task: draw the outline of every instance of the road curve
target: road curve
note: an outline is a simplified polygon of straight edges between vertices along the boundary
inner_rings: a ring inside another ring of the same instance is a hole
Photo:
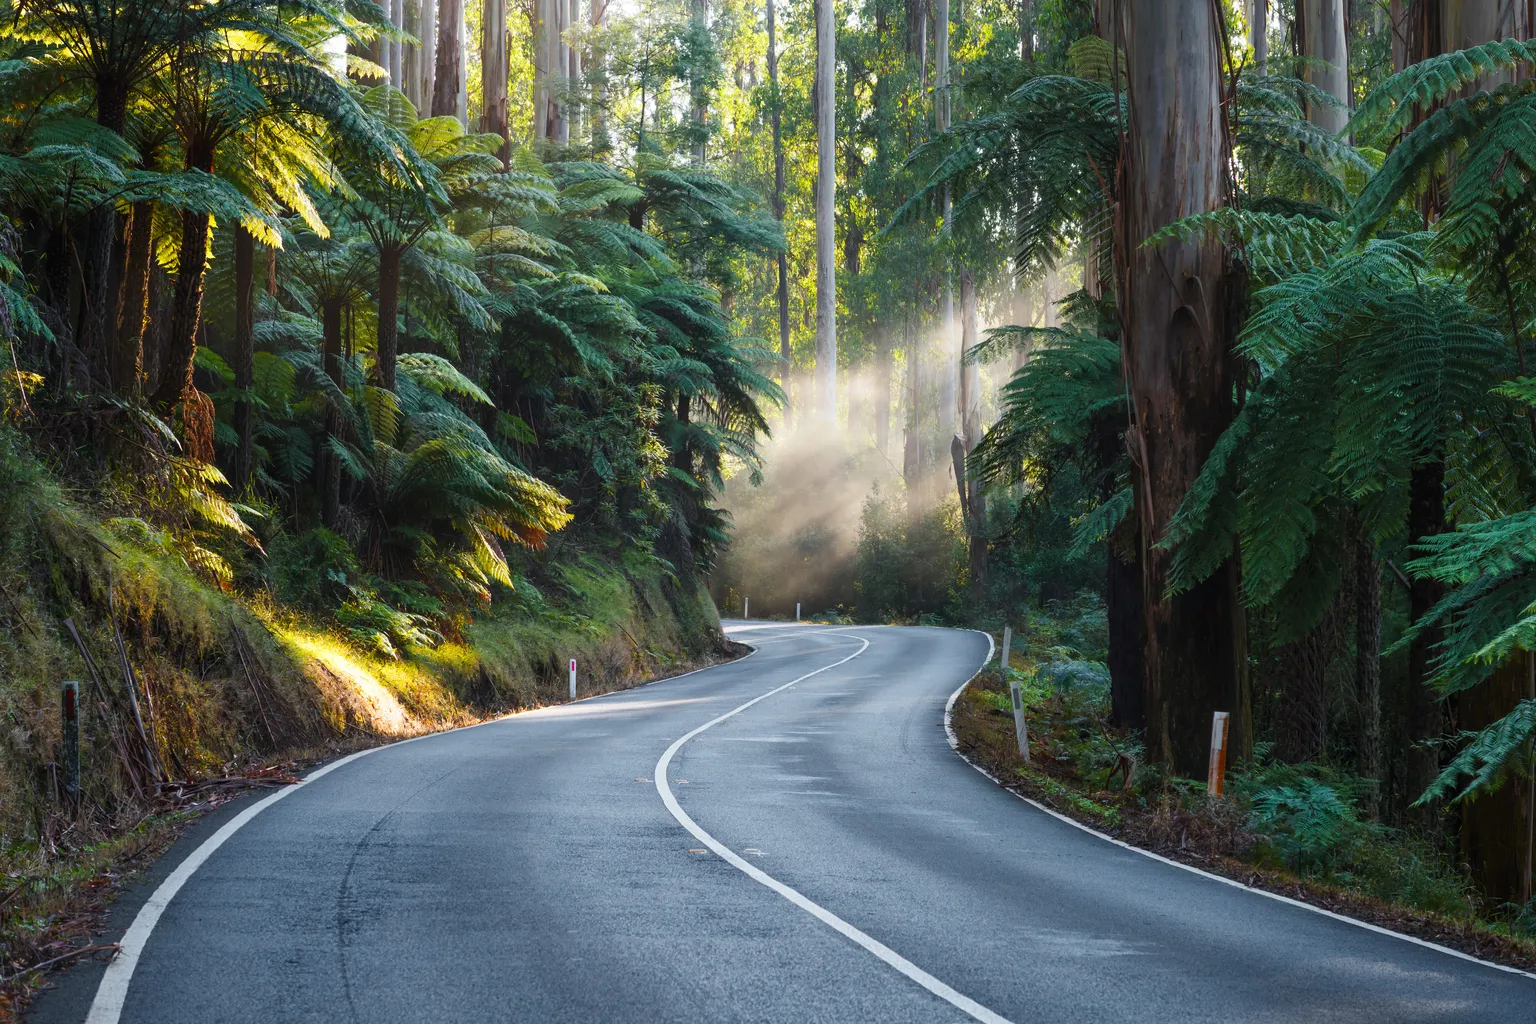
[[[94,1000],[117,984],[123,1024],[485,1022],[709,1022],[1456,1021],[1536,1021],[1536,981],[1277,902],[1123,850],[1022,803],[971,769],[950,749],[942,723],[946,697],[981,665],[989,644],[979,633],[917,628],[732,625],[732,635],[759,647],[750,658],[674,680],[382,749],[343,765],[265,807],[211,852],[164,908],[124,989],[92,964],[72,970],[28,1015],[33,1024],[118,1024]],[[109,917],[116,940],[162,881],[215,832],[255,805],[251,801],[201,822]]]

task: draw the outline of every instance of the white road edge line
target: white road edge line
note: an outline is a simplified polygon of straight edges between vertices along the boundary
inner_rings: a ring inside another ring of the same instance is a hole
[[[1459,959],[1530,979],[1536,980],[1536,973],[1488,961],[1445,946],[1385,928],[1215,874],[1132,845],[1099,831],[1003,785],[997,777],[973,761],[960,751],[957,736],[952,726],[953,705],[980,672],[980,670],[951,694],[945,705],[944,725],[949,744],[966,764],[996,784],[1004,791],[1048,815],[1106,842],[1148,858],[1219,883],[1345,923],[1362,929],[1436,951]],[[983,667],[991,660],[992,652],[989,646],[989,656]]]
[[[547,709],[542,708],[506,715],[458,728],[427,733],[354,752],[313,771],[296,784],[282,788],[242,811],[196,848],[165,878],[140,908],[119,943],[119,953],[108,963],[84,1024],[118,1024],[138,960],[157,923],[172,900],[203,863],[237,832],[268,807],[333,771],[361,757],[408,743],[493,724]],[[755,649],[731,661],[649,681],[637,686],[549,706],[553,708],[632,692],[637,689],[736,664],[757,653]]]
[[[852,637],[862,641],[860,649],[840,660],[808,673],[758,696],[692,730],[672,743],[658,760],[654,773],[656,789],[667,809],[684,828],[719,857],[755,881],[776,893],[860,946],[922,987],[983,1024],[1011,1024],[1008,1020],[959,992],[923,970],[885,945],[740,857],[702,828],[680,807],[667,781],[667,770],[676,752],[692,738],[754,705],[805,680],[841,665],[861,655],[871,644],[866,638]]]

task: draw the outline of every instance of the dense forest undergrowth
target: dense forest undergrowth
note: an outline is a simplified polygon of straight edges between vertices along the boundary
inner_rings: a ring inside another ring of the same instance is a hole
[[[1006,787],[1122,841],[1252,886],[1520,969],[1536,969],[1536,909],[1481,892],[1460,850],[1439,831],[1430,833],[1386,825],[1375,815],[1378,783],[1332,761],[1290,763],[1277,758],[1267,744],[1228,772],[1222,797],[1212,801],[1203,782],[1179,777],[1145,758],[1143,734],[1113,721],[1103,606],[1093,594],[1021,616],[1006,677],[1000,663],[989,664],[955,701],[951,721],[961,753]],[[1018,748],[1009,679],[1020,686],[1028,729],[1031,760],[1025,762]]]

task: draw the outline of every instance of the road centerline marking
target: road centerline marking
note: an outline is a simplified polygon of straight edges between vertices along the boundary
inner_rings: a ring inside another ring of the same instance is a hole
[[[705,830],[681,808],[668,784],[667,772],[674,755],[691,739],[760,702],[801,682],[851,661],[869,648],[870,640],[853,636],[863,644],[858,651],[768,691],[701,725],[672,742],[657,762],[654,774],[657,791],[668,811],[686,830],[718,856],[750,878],[779,895],[847,938],[928,991],[983,1024],[1011,1024],[1008,1020],[949,986],[874,938],[792,888],[776,879],[731,850]]]

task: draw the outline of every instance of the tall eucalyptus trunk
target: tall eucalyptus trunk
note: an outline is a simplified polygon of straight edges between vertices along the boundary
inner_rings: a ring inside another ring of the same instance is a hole
[[[435,94],[436,64],[437,60],[438,0],[420,0],[421,47],[419,65],[418,99],[415,104],[418,113],[429,113]]]
[[[782,228],[785,212],[785,159],[782,135],[782,102],[779,83],[774,0],[767,0],[768,51],[767,58],[770,81],[772,138],[774,169],[773,213]],[[790,377],[791,367],[787,249],[781,249],[777,256],[777,302],[779,345],[782,364],[781,379],[785,395],[784,420],[787,429],[792,423],[793,407],[790,395]]]
[[[1334,136],[1341,134],[1349,117],[1350,96],[1348,43],[1345,19],[1345,0],[1298,0],[1297,12],[1303,55],[1311,61],[1303,71],[1304,78],[1334,100],[1337,105],[1307,104],[1307,119]]]
[[[1254,61],[1261,69],[1268,63],[1268,36],[1267,31],[1268,9],[1268,0],[1249,0],[1248,8],[1249,30],[1249,39]]]
[[[954,433],[958,397],[958,383],[955,365],[954,344],[954,290],[951,268],[945,267],[941,300],[941,328],[938,420],[941,437]],[[935,6],[934,51],[935,74],[934,93],[935,127],[940,134],[947,132],[951,125],[951,91],[949,59],[950,0],[938,0]],[[949,184],[945,182],[942,199],[942,222],[945,233],[951,229],[952,213],[952,199]]]
[[[1239,604],[1239,568],[1235,558],[1190,591],[1168,595],[1169,552],[1156,545],[1233,414],[1235,319],[1226,251],[1219,238],[1203,236],[1147,247],[1143,243],[1163,227],[1186,216],[1224,207],[1227,195],[1227,154],[1220,55],[1222,29],[1213,6],[1177,0],[1140,0],[1120,7],[1128,78],[1128,116],[1117,249],[1124,371],[1132,409],[1126,445],[1131,453],[1140,532],[1149,754],[1185,776],[1199,776],[1206,768],[1213,711],[1231,713],[1230,753],[1245,758],[1251,748],[1251,725]]]
[[[1376,556],[1374,539],[1358,523],[1354,549],[1355,653],[1356,770],[1362,778],[1379,783],[1383,777],[1381,754],[1381,616],[1380,569]],[[1365,794],[1364,807],[1373,818],[1379,812],[1379,789],[1373,788]]]
[[[405,44],[403,48],[400,89],[418,112],[423,108],[422,51],[423,46],[422,5],[421,0],[403,0],[403,30],[417,39],[416,43]]]
[[[835,423],[837,407],[837,367],[835,233],[835,183],[836,169],[835,80],[836,73],[834,0],[816,0],[816,91],[817,169],[815,215],[816,239],[816,405],[818,418],[829,424]]]
[[[550,100],[550,44],[549,39],[551,28],[550,7],[554,0],[531,0],[532,22],[532,41],[534,70],[533,91],[533,117],[532,134],[536,142],[548,140],[550,121],[548,111]]]
[[[690,118],[695,136],[692,155],[695,164],[702,167],[706,159],[706,141],[705,137],[707,113],[701,69],[695,67],[690,69]],[[691,31],[701,38],[707,33],[708,5],[707,0],[690,0]]]
[[[921,488],[921,407],[920,403],[921,391],[919,344],[911,328],[910,319],[904,322],[905,344],[905,381],[902,392],[904,415],[904,440],[902,470],[910,508]]]
[[[967,357],[978,341],[977,287],[974,272],[968,267],[959,272],[961,305],[960,405],[963,449],[967,458],[982,438],[979,364]],[[973,593],[978,597],[985,596],[988,575],[985,496],[979,481],[966,474],[961,482],[965,491],[967,508],[970,576]]]
[[[608,153],[612,145],[607,128],[607,55],[601,41],[601,29],[609,0],[590,0],[589,21],[593,33],[590,49],[590,66],[588,70],[590,97],[588,116],[589,132],[592,148],[596,154]]]
[[[579,137],[580,125],[580,117],[579,86],[582,74],[582,64],[581,47],[569,44],[566,48],[567,61],[566,65],[568,106],[567,115],[567,142],[572,137]],[[566,22],[567,31],[580,24],[580,0],[568,0]]]
[[[509,116],[509,62],[506,0],[485,0],[482,27],[483,31],[481,64],[483,111],[480,131],[499,135],[504,141],[497,152],[505,168],[509,165],[510,155]]]
[[[438,0],[437,25],[435,44],[435,63],[432,87],[430,113],[433,117],[458,115],[459,96],[465,73],[461,33],[464,0]]]

